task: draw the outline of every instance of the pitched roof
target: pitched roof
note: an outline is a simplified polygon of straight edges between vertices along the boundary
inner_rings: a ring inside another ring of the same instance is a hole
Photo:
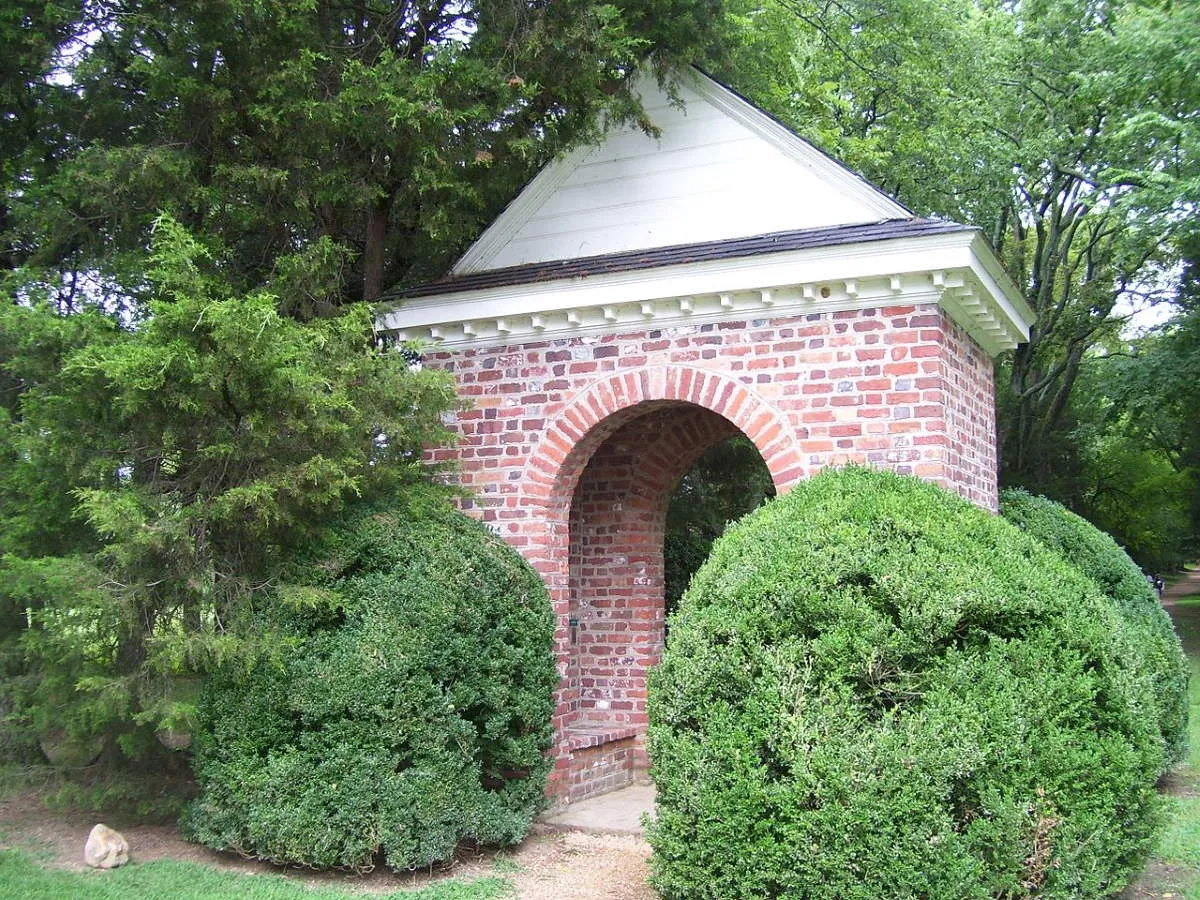
[[[855,243],[859,243],[972,230],[960,224],[919,218],[904,218],[871,223],[775,232],[748,237],[717,240],[512,266],[457,276],[452,275],[411,289],[396,292],[391,296],[411,298],[506,286],[529,284],[706,261],[756,256],[773,253]]]
[[[655,248],[752,237],[769,232],[816,229],[910,217],[908,209],[726,87],[696,69],[680,71],[677,87],[681,106],[648,75],[639,76],[632,87],[641,96],[646,115],[659,132],[652,136],[629,124],[612,129],[595,145],[579,147],[546,165],[472,245],[453,268],[454,275]]]
[[[912,212],[724,86],[695,70],[682,73],[679,89],[686,106],[680,108],[647,76],[637,84],[647,115],[661,131],[653,137],[631,127],[613,129],[595,146],[581,147],[550,163],[525,187],[444,278],[415,288],[392,290],[378,310],[377,327],[403,340],[434,341],[448,349],[570,338],[654,325],[661,327],[866,308],[880,304],[940,304],[989,354],[1012,348],[1026,336],[1034,316],[977,228],[912,216]]]

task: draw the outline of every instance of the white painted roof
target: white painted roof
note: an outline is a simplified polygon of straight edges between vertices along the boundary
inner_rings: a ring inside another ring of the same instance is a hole
[[[637,84],[649,120],[660,130],[655,138],[630,125],[611,131],[598,145],[577,148],[544,168],[467,251],[451,272],[458,275],[525,264],[760,235],[770,232],[866,223],[911,216],[911,212],[728,89],[693,69],[682,74],[678,90],[684,107],[674,104],[651,77],[642,75]]]

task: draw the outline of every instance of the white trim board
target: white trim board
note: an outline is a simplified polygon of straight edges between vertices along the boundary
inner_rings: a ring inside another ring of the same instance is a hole
[[[892,305],[938,303],[993,357],[1027,339],[1034,316],[1010,282],[998,270],[998,264],[977,231],[956,232],[817,248],[434,295],[380,307],[376,328],[401,340],[432,342],[447,349],[513,345],[526,342],[709,322],[753,320]]]

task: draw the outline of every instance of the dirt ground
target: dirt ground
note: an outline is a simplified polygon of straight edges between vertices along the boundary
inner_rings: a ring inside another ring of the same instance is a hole
[[[170,859],[200,863],[238,873],[282,872],[304,884],[330,886],[367,894],[419,888],[441,878],[501,876],[513,883],[521,900],[652,900],[658,895],[647,885],[649,846],[639,837],[565,832],[538,825],[520,846],[503,852],[465,853],[449,865],[429,871],[399,874],[384,870],[361,876],[345,873],[319,873],[308,870],[281,868],[229,854],[218,853],[183,840],[173,825],[142,825],[106,819],[127,838],[134,862]],[[84,869],[82,850],[94,821],[76,814],[48,810],[34,794],[0,798],[0,849],[22,849],[45,863],[71,869]]]
[[[1169,609],[1176,607],[1178,600],[1188,596],[1200,594],[1200,566],[1186,571],[1185,575],[1166,588],[1162,596],[1162,605]]]

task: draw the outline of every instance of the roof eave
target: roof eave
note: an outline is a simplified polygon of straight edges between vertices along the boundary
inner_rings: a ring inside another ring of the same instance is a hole
[[[941,303],[992,356],[1026,339],[1033,316],[1000,270],[993,254],[975,230],[961,230],[928,235],[837,245],[547,281],[429,295],[408,302],[381,305],[377,319],[379,329],[405,339],[437,342],[448,349],[499,345],[708,322],[771,318],[898,304]]]

